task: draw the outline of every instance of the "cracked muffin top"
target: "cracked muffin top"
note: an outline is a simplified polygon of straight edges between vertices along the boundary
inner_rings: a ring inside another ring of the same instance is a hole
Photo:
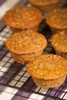
[[[9,51],[14,52],[12,53],[23,54],[34,53],[42,50],[47,46],[47,42],[45,37],[41,34],[31,30],[26,30],[28,31],[17,32],[19,33],[14,33],[14,35],[13,35],[7,39],[5,45],[6,43],[6,47],[7,47]]]
[[[60,78],[61,77],[67,74],[67,60],[65,59],[60,56],[51,54],[43,54],[45,55],[41,55],[40,57],[37,57],[33,60],[29,62],[27,66],[27,70],[32,77],[39,79],[43,79],[47,80]]]
[[[4,23],[14,28],[24,29],[31,28],[34,26],[35,26],[39,25],[42,20],[42,16],[41,12],[37,9],[33,7],[23,6],[16,6],[18,7],[13,7],[13,8],[6,12],[3,19]]]
[[[51,27],[61,29],[66,29],[67,27],[67,8],[63,8],[59,9],[56,9],[47,14],[46,21],[47,24]]]
[[[32,4],[39,5],[43,5],[54,4],[60,1],[61,0],[29,0]]]
[[[53,36],[51,40],[51,43],[54,48],[59,51],[63,52],[67,52],[67,32],[66,31],[62,31],[64,32],[57,33],[54,35]]]

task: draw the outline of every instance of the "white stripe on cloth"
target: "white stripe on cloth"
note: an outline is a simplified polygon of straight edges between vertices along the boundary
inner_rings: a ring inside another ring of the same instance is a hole
[[[4,91],[0,96],[0,100],[11,100],[13,97],[18,91],[18,89],[15,89],[7,87]]]
[[[8,10],[18,3],[20,0],[8,0],[4,2],[0,7],[0,19],[2,19],[2,18],[7,10]]]
[[[29,98],[28,100],[41,100],[45,97],[44,96],[33,93],[32,93]],[[38,87],[34,90],[37,92],[38,90],[40,94],[41,93],[46,94],[46,93],[48,90],[49,89],[45,89]]]

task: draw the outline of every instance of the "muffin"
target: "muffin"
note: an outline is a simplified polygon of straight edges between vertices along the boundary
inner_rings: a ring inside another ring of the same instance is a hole
[[[27,68],[28,73],[31,75],[36,85],[42,88],[52,88],[60,86],[62,84],[63,84],[64,81],[66,77],[67,71],[67,60],[60,56],[51,54],[46,54],[44,55],[39,56],[41,57],[36,57],[36,58],[28,63]]]
[[[32,5],[40,10],[41,10],[42,13],[46,13],[49,12],[54,9],[58,7],[58,3],[59,4],[61,0],[29,0],[29,1]]]
[[[38,30],[38,27],[42,20],[42,16],[41,12],[37,9],[33,7],[23,6],[16,6],[18,7],[13,7],[13,8],[6,12],[3,18],[3,21],[5,24],[10,26],[12,31],[14,32],[18,32],[19,30],[19,32],[25,30],[29,30],[27,29],[31,30],[29,29],[36,31]]]
[[[61,56],[67,59],[67,32],[65,31],[63,32],[61,32],[54,34],[51,40],[51,43],[56,52],[56,54]]]
[[[63,31],[66,30],[67,32],[67,8],[59,8],[61,9],[56,9],[47,14],[46,18],[46,22],[50,27],[53,33],[55,33],[59,31]]]
[[[47,42],[45,37],[41,34],[31,30],[28,30],[24,31],[15,33],[10,37],[7,39],[5,44],[8,49],[10,52],[15,61],[19,62],[17,63],[26,64],[27,63],[34,58],[41,55],[43,51],[43,49],[47,46]]]

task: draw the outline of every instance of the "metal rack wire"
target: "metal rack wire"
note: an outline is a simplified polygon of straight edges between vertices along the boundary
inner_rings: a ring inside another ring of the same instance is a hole
[[[21,90],[19,91],[24,91],[26,92],[38,94],[44,96],[44,99],[42,100],[51,100],[49,99],[56,100],[65,100],[65,98],[67,95],[67,77],[66,79],[64,83],[65,84],[63,84],[59,87],[50,89],[46,89],[44,93],[44,89],[41,88],[36,86],[31,77],[27,72],[26,67],[26,65],[24,66],[20,64],[19,64],[13,60],[9,52],[5,46],[4,42],[5,43],[7,37],[11,36],[13,34],[8,26],[6,26],[4,27],[0,30],[1,31],[0,34],[0,85],[8,86],[14,88]],[[45,54],[50,53],[55,53],[54,49],[52,48],[50,43],[50,39],[52,35],[52,34],[48,26],[44,25],[46,27],[43,27],[43,25],[44,21],[43,21],[40,27],[39,33],[40,32],[44,35],[45,35],[48,41],[48,45],[46,49],[45,49],[43,53]],[[24,96],[20,94],[22,93],[17,93],[16,95],[18,95],[22,97],[24,97]],[[27,97],[25,96],[25,98],[29,98]]]

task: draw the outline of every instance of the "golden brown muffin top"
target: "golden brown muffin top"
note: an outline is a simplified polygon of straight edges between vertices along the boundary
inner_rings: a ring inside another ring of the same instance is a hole
[[[14,33],[14,35],[13,35],[6,40],[6,46],[8,49],[8,50],[18,54],[23,54],[34,53],[44,49],[47,45],[47,42],[45,37],[41,34],[31,30],[26,30],[28,31],[17,32],[19,33]]]
[[[33,7],[23,6],[16,6],[18,7],[13,7],[13,8],[6,12],[6,14],[5,14],[3,19],[4,23],[12,27],[22,29],[32,28],[34,26],[39,25],[39,24],[42,20],[42,16],[41,12],[37,9]]]
[[[36,57],[34,60],[30,61],[28,65],[27,66],[27,70],[32,77],[39,79],[43,79],[47,80],[54,79],[61,77],[67,74],[67,60],[61,57],[61,56],[50,54],[47,54],[43,55],[39,56],[41,57]]]
[[[54,4],[60,1],[61,0],[29,0],[29,2],[31,2],[33,4],[41,6],[42,5]]]
[[[48,13],[46,19],[46,23],[51,27],[61,29],[67,29],[67,8],[62,8],[60,9],[56,9]]]
[[[51,43],[54,48],[58,51],[63,52],[67,52],[67,32],[65,31],[63,32],[62,32],[54,34],[51,40]]]

